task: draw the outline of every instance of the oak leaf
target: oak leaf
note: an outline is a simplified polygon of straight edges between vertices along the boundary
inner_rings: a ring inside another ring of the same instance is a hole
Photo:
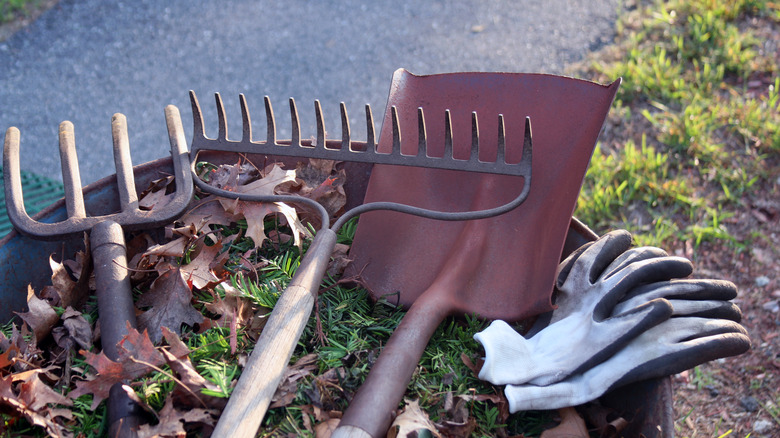
[[[162,337],[161,327],[166,327],[179,335],[181,331],[181,325],[186,324],[191,326],[203,322],[204,316],[191,305],[192,293],[182,277],[179,268],[171,268],[165,272],[153,282],[149,290],[137,300],[136,305],[140,308],[149,307],[149,309],[138,317],[138,324],[139,330],[148,330],[151,341],[158,344]]]
[[[165,363],[165,359],[152,343],[147,332],[140,333],[138,330],[128,327],[128,334],[117,345],[119,356],[117,361],[110,360],[103,352],[97,354],[82,350],[79,352],[85,356],[86,361],[96,372],[91,379],[76,382],[76,388],[68,394],[74,399],[84,394],[93,393],[92,410],[96,409],[100,402],[108,397],[111,386],[124,380],[132,380],[142,376]]]
[[[33,331],[36,341],[40,341],[48,335],[59,320],[59,317],[48,301],[38,298],[31,286],[28,286],[28,292],[27,301],[28,311],[23,313],[15,312]]]
[[[184,427],[185,423],[200,423],[210,425],[215,424],[215,417],[218,416],[218,411],[206,409],[194,408],[183,410],[176,409],[171,399],[169,398],[159,413],[159,423],[155,425],[141,425],[137,432],[138,438],[169,437],[183,437],[188,434]]]
[[[179,407],[223,409],[228,399],[203,394],[203,390],[219,392],[219,387],[207,380],[198,373],[189,358],[190,349],[180,339],[176,334],[164,327],[162,331],[169,347],[160,349],[160,351],[173,372],[177,375],[180,385],[173,389],[172,397]]]
[[[52,437],[71,437],[72,433],[60,424],[54,421],[54,417],[63,416],[68,419],[69,411],[58,409],[52,409],[47,405],[51,403],[57,404],[72,405],[71,401],[56,392],[42,382],[35,373],[26,381],[17,385],[19,395],[14,388],[14,377],[10,375],[6,377],[0,376],[0,407],[12,412],[27,419],[33,425],[43,428]]]
[[[387,434],[388,438],[405,438],[409,436],[418,436],[420,431],[428,431],[434,437],[441,437],[435,426],[431,421],[426,413],[422,411],[417,400],[406,403],[406,407],[394,420]]]

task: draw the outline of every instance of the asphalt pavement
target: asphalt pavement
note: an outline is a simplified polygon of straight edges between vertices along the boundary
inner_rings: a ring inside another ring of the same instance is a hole
[[[566,66],[612,40],[618,0],[462,0],[440,1],[230,0],[216,1],[194,0],[62,0],[31,24],[0,44],[0,131],[16,125],[21,131],[22,169],[59,180],[58,124],[65,119],[74,122],[81,177],[84,185],[114,173],[110,119],[118,111],[127,117],[133,163],[138,164],[167,156],[169,147],[163,109],[168,104],[179,106],[189,141],[191,118],[188,90],[196,91],[204,111],[208,136],[217,135],[213,93],[221,92],[228,112],[229,130],[240,132],[239,92],[246,94],[258,132],[264,132],[262,98],[268,94],[275,107],[280,138],[290,138],[289,117],[283,113],[291,96],[298,102],[304,138],[314,135],[313,99],[321,100],[327,125],[338,132],[339,102],[344,101],[355,124],[355,139],[366,138],[359,126],[364,104],[371,103],[379,127],[393,71],[402,67],[416,74],[470,71],[564,73]]]

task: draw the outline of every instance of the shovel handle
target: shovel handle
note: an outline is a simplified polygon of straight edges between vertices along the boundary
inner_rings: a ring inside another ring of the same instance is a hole
[[[410,308],[386,344],[364,383],[362,384],[333,434],[331,438],[385,437],[403,396],[429,340],[445,317],[450,313],[450,309],[433,300],[427,300],[424,293]]]
[[[273,396],[283,376],[294,350],[310,316],[318,290],[336,243],[336,233],[329,229],[321,229],[316,235],[302,262],[288,286],[281,295],[274,308],[223,412],[212,435],[216,437],[250,438],[256,435]]]

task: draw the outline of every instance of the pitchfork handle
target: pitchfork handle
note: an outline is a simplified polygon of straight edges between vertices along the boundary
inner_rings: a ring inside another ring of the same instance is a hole
[[[281,295],[274,308],[220,419],[212,435],[213,437],[250,438],[256,435],[273,396],[282,379],[293,352],[310,316],[322,279],[325,273],[337,240],[336,233],[330,229],[321,229],[317,233],[301,264],[289,285]]]
[[[132,298],[132,291],[127,268],[126,247],[122,227],[114,221],[106,220],[95,225],[90,234],[90,243],[95,268],[98,308],[100,319],[101,340],[104,352],[109,359],[116,361],[120,358],[117,345],[128,333],[128,327],[136,327],[135,309]],[[121,387],[121,383],[117,383],[111,388],[108,404],[110,436],[114,437],[129,438],[136,436],[135,428],[138,424],[137,412],[138,408]]]

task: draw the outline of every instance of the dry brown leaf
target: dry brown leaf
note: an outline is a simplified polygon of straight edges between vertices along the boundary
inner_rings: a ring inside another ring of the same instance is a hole
[[[113,384],[125,380],[131,380],[144,375],[165,363],[165,359],[152,343],[147,332],[140,333],[135,329],[128,327],[128,333],[118,345],[119,361],[112,361],[102,352],[97,354],[82,350],[80,352],[85,358],[87,363],[94,369],[95,373],[90,380],[77,382],[74,390],[69,393],[69,397],[74,399],[84,394],[91,393],[93,397],[92,410],[96,408],[102,400],[106,399]]]
[[[51,306],[48,301],[38,298],[31,286],[28,286],[28,294],[27,299],[28,311],[23,313],[15,312],[33,331],[36,341],[40,341],[48,335],[60,319],[56,312]]]
[[[53,337],[58,346],[66,350],[73,348],[77,345],[85,350],[89,350],[92,344],[92,331],[91,326],[81,313],[76,311],[69,306],[61,316],[63,322],[62,326],[55,327],[52,332]]]
[[[453,397],[448,392],[445,407],[446,411],[441,422],[436,424],[438,430],[445,433],[448,437],[455,438],[465,438],[470,437],[477,424],[476,419],[469,415],[469,403],[470,397],[460,396]]]
[[[163,327],[162,332],[170,348],[161,348],[160,350],[166,361],[176,375],[183,386],[177,386],[174,390],[172,396],[177,406],[181,407],[222,409],[227,404],[227,399],[202,394],[204,389],[218,392],[219,388],[200,375],[195,369],[189,357],[190,350],[175,333]]]
[[[394,420],[388,432],[388,438],[405,438],[409,436],[416,436],[418,430],[426,430],[430,432],[432,436],[440,438],[441,434],[437,431],[436,427],[430,420],[426,413],[422,411],[417,400],[407,403],[403,411]]]
[[[272,398],[270,408],[282,407],[290,405],[293,401],[296,395],[297,389],[297,381],[311,374],[316,368],[317,354],[309,354],[297,360],[296,363],[290,366],[285,370],[285,374],[274,395]]]
[[[138,207],[144,210],[151,210],[155,208],[159,209],[162,208],[170,202],[174,197],[173,193],[169,194],[167,189],[174,181],[174,177],[171,175],[151,182],[148,188],[143,191],[139,196]]]
[[[540,438],[588,438],[589,434],[584,421],[573,407],[558,409],[561,416],[561,421],[559,425],[553,428],[546,430],[541,434]]]
[[[159,413],[159,423],[155,425],[141,425],[137,433],[138,438],[169,437],[184,437],[187,433],[184,427],[185,423],[201,423],[209,425],[215,424],[218,411],[206,409],[192,408],[185,410],[180,410],[175,408],[171,399],[167,399],[165,404]]]
[[[200,240],[189,264],[181,266],[180,271],[183,279],[188,282],[191,282],[194,287],[199,289],[203,289],[210,284],[218,284],[221,280],[213,273],[211,268],[214,263],[219,264],[222,258],[229,256],[227,253],[219,254],[222,251],[223,245],[221,241],[216,242],[213,246],[208,246]]]
[[[192,306],[192,292],[185,282],[178,268],[171,268],[155,280],[148,291],[137,300],[136,305],[140,308],[147,307],[151,308],[138,317],[138,324],[139,330],[148,330],[151,341],[158,344],[162,337],[161,327],[166,327],[179,335],[181,331],[181,325],[186,324],[190,326],[203,322],[204,316]]]
[[[70,405],[72,402],[47,386],[34,373],[31,378],[24,382],[17,385],[20,394],[15,393],[13,376],[4,377],[0,376],[0,405],[5,409],[25,418],[34,426],[42,427],[51,437],[71,437],[73,434],[53,419],[63,415],[67,418],[67,410],[49,408],[48,403]]]

